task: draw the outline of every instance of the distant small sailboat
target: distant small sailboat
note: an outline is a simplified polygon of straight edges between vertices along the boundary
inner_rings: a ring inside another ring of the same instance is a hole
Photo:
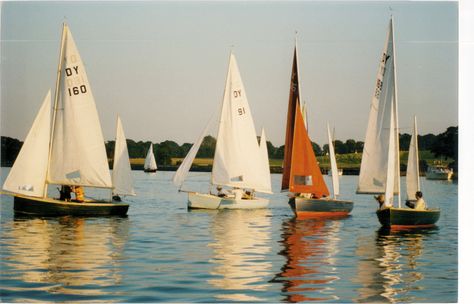
[[[47,197],[48,185],[59,185],[79,187],[89,187],[104,188],[112,190],[113,186],[109,169],[99,118],[84,66],[68,26],[64,23],[60,47],[60,53],[52,119],[51,115],[51,93],[48,93],[26,138],[23,146],[2,188],[14,195],[14,213],[54,216],[59,215],[88,215],[92,216],[109,215],[126,215],[129,204],[111,203],[111,201],[87,199],[82,202],[72,200],[68,201]]]
[[[289,199],[290,206],[295,213],[297,217],[310,217],[348,215],[353,207],[353,202],[334,199],[329,198],[329,191],[324,180],[313,150],[312,145],[307,132],[300,102],[301,96],[299,82],[297,51],[297,47],[295,44],[287,118],[286,136],[285,141],[284,168],[281,191],[292,191],[295,195]]]
[[[114,200],[121,202],[120,195],[127,196],[127,195],[134,196],[136,195],[133,186],[133,181],[130,163],[128,150],[121,120],[119,116],[117,116],[116,133],[115,147],[114,154],[114,160],[112,178],[113,188],[112,192]]]
[[[426,173],[426,179],[435,180],[451,180],[453,175],[453,170],[444,165],[437,163],[428,166]]]
[[[372,98],[359,178],[357,193],[374,194],[384,194],[384,203],[376,212],[380,223],[384,226],[407,226],[416,227],[433,225],[439,219],[439,210],[415,210],[401,207],[399,150],[397,88],[396,77],[396,61],[394,41],[393,18],[391,18],[384,48],[377,76],[375,91]],[[419,178],[416,121],[411,142],[409,156],[409,162],[407,170],[407,190],[409,198],[414,195],[414,189],[419,189]],[[394,207],[394,195],[398,195],[398,208]]]
[[[261,144],[258,143],[252,116],[235,56],[231,52],[229,60],[229,65],[221,110],[217,140],[211,179],[211,184],[217,186],[225,186],[233,188],[231,193],[219,195],[208,193],[188,192],[188,208],[203,209],[254,209],[267,207],[269,200],[251,195],[247,196],[243,190],[247,190],[266,193],[271,193],[271,188],[268,155],[265,162],[264,155],[266,148],[265,134],[261,133],[263,140]],[[208,124],[188,153],[173,178],[173,182],[181,189],[183,183],[187,175],[201,143],[207,131]]]
[[[144,166],[144,172],[152,173],[157,171],[157,166],[154,155],[153,148],[153,144],[151,143],[145,159]]]
[[[396,227],[426,227],[433,226],[438,220],[440,216],[440,209],[438,208],[422,210],[418,210],[409,208],[397,208],[391,207],[377,210],[377,214],[379,221],[383,226]],[[417,124],[415,116],[413,131],[409,151],[407,166],[406,180],[407,200],[412,202],[416,201],[415,193],[420,190],[419,168],[417,134]]]
[[[330,139],[332,138],[329,129],[329,124],[328,127],[328,133],[329,143],[331,143],[332,144],[328,144],[329,149],[329,153],[331,163],[331,167],[327,172],[328,177],[333,175],[333,171],[335,167],[332,166],[333,162],[331,157],[334,157],[334,164],[336,164],[335,158],[336,160],[335,153],[335,139]],[[337,174],[338,176],[342,176],[343,174],[343,169],[341,168],[337,168]],[[335,135],[335,128],[333,131],[333,138]],[[332,155],[334,156],[331,156],[331,147],[332,149]]]

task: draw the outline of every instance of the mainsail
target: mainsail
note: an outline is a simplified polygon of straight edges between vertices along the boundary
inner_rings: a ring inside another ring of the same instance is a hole
[[[133,187],[133,181],[129,158],[128,150],[125,136],[121,120],[119,116],[117,116],[116,137],[115,143],[114,158],[113,171],[112,175],[113,187],[113,194],[120,195],[136,195]]]
[[[44,193],[49,151],[49,144],[51,117],[51,93],[49,90],[36,117],[29,132],[8,176],[3,185],[3,189],[11,192],[30,196],[41,197]]]
[[[285,191],[289,190],[290,180],[290,175],[292,159],[292,150],[295,121],[296,110],[300,101],[300,96],[297,51],[297,47],[295,44],[292,67],[290,87],[288,108],[287,115],[287,119],[284,156],[282,181],[281,190]]]
[[[289,191],[296,193],[313,193],[318,198],[325,196],[329,196],[329,192],[325,183],[315,156],[312,145],[305,127],[303,117],[298,102],[296,106],[294,133],[293,139],[291,165],[289,185]]]
[[[262,163],[253,120],[235,56],[231,53],[229,61],[229,66],[224,93],[222,104],[218,135],[212,173],[212,184],[217,185],[222,185],[241,188],[249,188],[261,192],[271,192],[271,185],[266,177],[262,175]]]
[[[55,101],[51,151],[47,182],[51,184],[61,184],[111,188],[112,184],[101,127],[94,99],[84,66],[68,26],[64,23],[61,47],[62,54],[59,65],[60,71]]]
[[[329,155],[330,159],[331,173],[333,188],[333,194],[335,198],[339,195],[339,177],[337,165],[334,148],[332,139],[330,131],[329,124],[328,123],[327,128],[328,139]]]
[[[361,164],[357,193],[385,193],[387,181],[387,169],[390,148],[395,155],[392,172],[396,175],[394,179],[393,188],[395,193],[399,193],[399,181],[398,122],[398,113],[396,87],[395,62],[394,42],[393,33],[393,23],[391,19],[390,22],[387,37],[377,75],[375,90],[372,98]],[[390,132],[395,132],[395,138],[394,145],[389,147]],[[391,128],[390,123],[392,118],[394,121],[394,128]]]
[[[416,115],[414,118],[414,123],[412,135],[410,143],[408,158],[407,167],[406,178],[407,196],[409,200],[415,200],[415,193],[420,190],[419,167],[418,151],[417,130],[417,126]]]
[[[151,143],[145,159],[144,168],[144,169],[149,170],[157,170],[157,166],[154,155],[153,150],[153,144]]]

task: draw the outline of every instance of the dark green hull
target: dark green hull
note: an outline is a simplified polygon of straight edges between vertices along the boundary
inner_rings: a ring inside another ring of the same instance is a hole
[[[440,209],[418,210],[403,208],[391,208],[381,209],[376,212],[380,223],[385,227],[392,227],[396,226],[405,227],[429,227],[434,225],[438,220],[440,216]]]
[[[353,207],[353,201],[348,201],[332,199],[311,199],[300,197],[294,197],[289,200],[290,206],[297,216],[327,216],[348,215],[352,211]]]
[[[49,198],[39,198],[20,196],[14,196],[14,210],[15,214],[37,215],[46,216],[112,216],[110,215],[119,216],[126,216],[129,206],[128,204],[120,203],[114,203],[103,201],[89,201],[81,203],[61,201]]]

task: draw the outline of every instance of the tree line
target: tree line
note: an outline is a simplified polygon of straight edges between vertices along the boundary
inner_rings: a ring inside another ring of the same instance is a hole
[[[419,150],[426,150],[430,151],[437,157],[451,158],[455,160],[455,164],[457,167],[458,131],[458,127],[448,127],[445,132],[437,135],[432,134],[418,135],[418,140]],[[184,158],[192,146],[191,142],[180,145],[171,140],[167,140],[160,143],[153,144],[153,148],[158,165],[170,165],[172,158]],[[17,139],[1,136],[1,162],[2,166],[11,166],[20,150],[23,143]],[[336,154],[362,153],[364,144],[362,141],[357,141],[349,139],[344,142],[339,140],[334,141],[335,150]],[[145,158],[151,142],[149,141],[137,141],[127,139],[127,145],[130,158]],[[197,154],[197,158],[213,158],[216,144],[216,139],[209,135],[204,138],[200,148]],[[267,141],[268,154],[270,159],[283,159],[284,155],[284,145],[276,147],[269,141]],[[408,151],[411,138],[411,134],[400,134],[400,149],[403,151]],[[317,156],[326,155],[328,152],[328,144],[321,146],[313,142],[313,150]],[[113,158],[115,141],[107,141],[105,145],[108,158]]]

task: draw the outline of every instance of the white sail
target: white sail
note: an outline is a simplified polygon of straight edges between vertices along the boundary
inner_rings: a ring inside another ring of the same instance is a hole
[[[37,115],[9,174],[3,186],[3,189],[12,192],[25,195],[39,197],[43,196],[46,178],[48,161],[51,118],[51,93],[49,90]]]
[[[185,180],[195,158],[198,152],[202,142],[207,133],[213,119],[211,119],[201,133],[198,138],[193,145],[179,167],[175,173],[173,177],[173,182],[176,186],[181,187]]]
[[[51,184],[64,184],[111,188],[112,184],[101,127],[94,99],[84,66],[68,26],[64,24],[63,41],[61,47],[64,51],[61,61],[59,82],[57,96],[58,100],[55,101],[55,114],[50,161],[47,181]]]
[[[417,126],[416,115],[414,118],[414,125],[411,139],[408,157],[406,177],[407,196],[409,200],[415,200],[415,192],[420,191],[419,168],[418,150],[417,133]]]
[[[392,104],[390,111],[390,118],[389,147],[388,152],[387,165],[385,193],[385,197],[384,206],[387,207],[393,206],[394,190],[394,186],[396,179],[395,157],[398,156],[398,153],[395,153],[395,133],[396,131],[395,124],[394,105]]]
[[[144,165],[144,169],[149,170],[157,170],[157,166],[154,155],[153,150],[153,144],[150,144],[150,147],[146,156],[145,162]]]
[[[301,106],[301,110],[303,118],[304,124],[306,128],[307,131],[309,131],[308,128],[308,120],[307,115],[308,117],[307,110],[307,106],[305,101]]]
[[[328,144],[331,169],[331,174],[333,189],[333,194],[335,198],[339,195],[339,175],[337,165],[334,148],[330,131],[329,124],[327,124]]]
[[[389,150],[390,124],[392,103],[394,108],[394,125],[397,130],[398,126],[396,91],[396,82],[394,62],[395,58],[393,43],[393,27],[391,19],[386,41],[378,71],[375,90],[372,99],[361,164],[357,193],[384,193],[387,180],[387,169]],[[398,134],[395,143],[390,149],[394,149],[397,156],[398,154]],[[394,187],[396,193],[398,193],[399,185],[399,178],[395,178]],[[399,164],[398,157],[396,157],[394,167],[395,169]],[[399,175],[399,170],[395,170],[395,174]]]
[[[129,159],[129,155],[125,136],[121,120],[119,116],[117,116],[116,135],[115,141],[114,160],[112,177],[113,187],[113,194],[118,195],[136,195],[133,187],[133,181],[130,163]]]
[[[262,177],[262,163],[254,125],[250,109],[235,57],[231,53],[229,62],[229,66],[223,99],[215,154],[214,159],[212,175],[212,183],[215,185],[223,185],[242,188],[250,188],[260,192],[271,192],[271,187],[267,183],[267,179]]]
[[[266,136],[264,128],[262,128],[262,130],[260,140],[259,148],[262,159],[262,177],[261,175],[262,180],[265,180],[265,184],[267,185],[267,188],[271,189],[271,179],[268,152]]]

